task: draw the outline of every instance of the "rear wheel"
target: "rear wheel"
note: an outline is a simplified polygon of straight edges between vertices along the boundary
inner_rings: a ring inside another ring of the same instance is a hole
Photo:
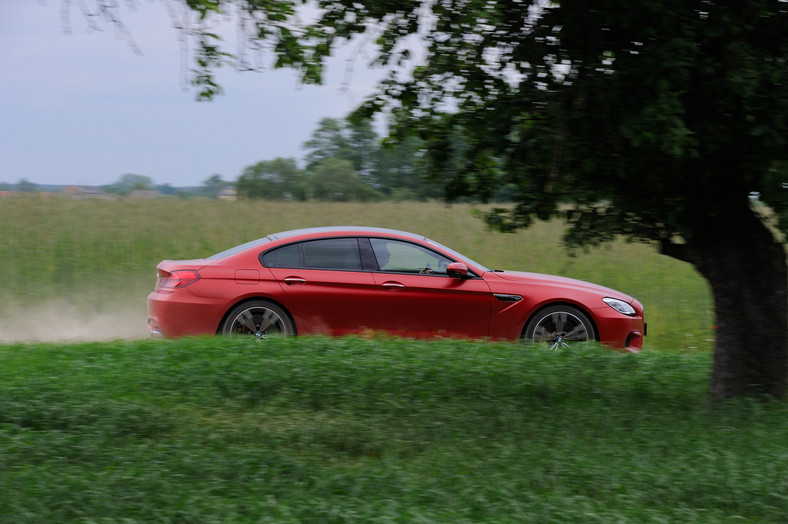
[[[539,344],[545,344],[552,350],[567,348],[577,344],[595,340],[595,332],[592,322],[586,314],[577,308],[569,305],[557,305],[548,307],[536,313],[528,322],[522,338],[526,342],[533,342]]]
[[[289,316],[284,309],[268,301],[257,300],[244,303],[231,310],[222,326],[221,333],[227,335],[239,335],[254,336],[259,339],[263,339],[271,335],[277,335],[286,336],[295,334],[294,326]]]

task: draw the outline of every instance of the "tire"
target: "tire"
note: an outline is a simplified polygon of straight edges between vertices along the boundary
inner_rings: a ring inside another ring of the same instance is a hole
[[[261,300],[256,300],[243,303],[232,309],[222,324],[221,333],[225,335],[235,336],[239,335],[252,336],[262,339],[272,335],[286,336],[295,335],[295,326],[286,311],[272,302]]]
[[[567,305],[555,305],[540,310],[529,319],[523,334],[522,341],[537,344],[546,344],[550,350],[569,348],[574,345],[596,340],[594,325],[586,313],[575,307]]]

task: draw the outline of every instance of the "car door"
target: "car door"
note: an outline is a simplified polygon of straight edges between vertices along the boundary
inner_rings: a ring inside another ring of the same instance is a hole
[[[379,268],[373,275],[375,282],[380,287],[380,304],[379,325],[380,329],[396,334],[416,337],[447,336],[485,337],[489,332],[491,292],[485,281],[478,277],[456,278],[448,275],[447,267],[453,260],[425,247],[412,243],[393,239],[371,238],[370,242]]]
[[[281,247],[264,254],[263,263],[280,283],[291,304],[299,333],[339,335],[364,332],[377,328],[378,289],[370,272],[362,269],[358,240],[354,238],[343,237],[300,242]]]

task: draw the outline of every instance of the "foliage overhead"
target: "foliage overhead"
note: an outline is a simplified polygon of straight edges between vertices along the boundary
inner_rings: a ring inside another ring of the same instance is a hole
[[[703,224],[720,216],[755,192],[777,212],[783,229],[788,228],[788,138],[788,66],[788,2],[781,0],[718,1],[710,0],[589,4],[535,0],[360,1],[356,0],[184,0],[178,5],[192,16],[178,16],[180,29],[191,39],[195,60],[192,81],[205,99],[220,92],[214,73],[223,63],[250,70],[266,63],[298,70],[304,83],[320,83],[327,60],[336,47],[361,35],[376,46],[373,63],[389,71],[376,93],[363,104],[356,116],[389,109],[399,124],[394,137],[400,140],[418,132],[426,141],[430,170],[445,183],[448,198],[472,195],[490,198],[503,183],[516,185],[517,208],[489,217],[503,229],[528,225],[533,217],[547,218],[568,200],[575,203],[568,240],[574,243],[595,243],[623,233],[631,238],[669,243],[676,238],[691,241]],[[236,18],[242,51],[234,56],[225,51],[215,26],[228,13]],[[115,2],[96,0],[96,13],[116,24],[120,19]],[[458,136],[468,137],[456,156]]]

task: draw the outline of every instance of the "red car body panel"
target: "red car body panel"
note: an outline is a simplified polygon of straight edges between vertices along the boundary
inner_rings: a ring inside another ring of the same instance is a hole
[[[283,289],[299,332],[303,334],[324,334],[338,336],[376,330],[378,321],[378,289],[371,273],[358,271],[330,271],[311,269],[283,269],[275,268],[270,270]]]
[[[373,275],[380,289],[379,306],[380,315],[378,329],[401,336],[424,338],[432,336],[456,336],[477,338],[489,336],[489,325],[491,297],[489,286],[484,280],[469,279],[465,280],[440,276],[422,275],[390,275],[377,273]]]
[[[608,288],[567,278],[529,273],[489,270],[453,251],[417,235],[385,229],[348,227],[344,228],[315,228],[276,234],[205,259],[182,261],[163,261],[157,267],[160,276],[155,289],[148,297],[148,326],[152,333],[168,337],[214,334],[220,331],[228,312],[244,301],[262,299],[276,304],[287,312],[298,334],[341,335],[379,331],[410,337],[468,337],[515,341],[520,339],[529,320],[543,308],[558,304],[570,305],[582,311],[591,319],[596,336],[602,344],[634,352],[642,348],[645,326],[642,305],[632,297]],[[357,239],[361,254],[359,266],[351,269],[320,269],[305,267],[265,267],[264,256],[276,248],[319,239],[350,239]],[[469,269],[465,278],[428,271],[424,274],[381,269],[368,239],[418,246],[456,269],[459,262]],[[633,308],[635,314],[625,315],[602,301],[606,296],[625,302]],[[190,270],[200,276],[196,279],[168,280],[171,275],[191,277]]]
[[[645,328],[642,305],[635,299],[612,289],[578,280],[555,276],[530,273],[505,271],[485,275],[493,293],[511,293],[514,283],[523,300],[510,307],[506,307],[506,303],[499,304],[492,314],[491,338],[512,339],[518,337],[520,333],[513,333],[511,328],[525,325],[526,320],[539,310],[552,304],[560,303],[573,305],[589,314],[594,322],[601,344],[633,350],[641,350]],[[612,297],[621,299],[633,306],[639,314],[634,317],[628,317],[617,312],[601,301],[599,297]]]

